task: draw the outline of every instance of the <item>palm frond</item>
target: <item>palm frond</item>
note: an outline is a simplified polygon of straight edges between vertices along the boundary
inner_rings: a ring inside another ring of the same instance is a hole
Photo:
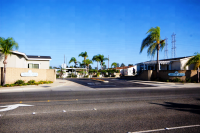
[[[151,35],[148,35],[142,42],[140,52],[141,54],[144,48],[149,46],[150,45],[155,41],[153,40]]]
[[[150,45],[147,51],[147,55],[149,56],[153,56],[154,58],[155,53],[157,50],[157,43],[154,43]]]
[[[184,68],[185,70],[186,66],[190,66],[192,64],[196,65],[194,67],[195,71],[199,66],[200,68],[200,54],[196,54],[196,55],[189,59],[187,63],[185,64]]]

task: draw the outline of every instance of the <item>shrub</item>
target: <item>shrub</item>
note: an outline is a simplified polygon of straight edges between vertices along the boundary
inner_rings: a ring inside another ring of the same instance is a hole
[[[56,78],[59,78],[59,75],[56,75]]]
[[[13,84],[19,84],[17,85],[21,84],[24,84],[24,81],[22,80],[18,80]]]
[[[166,80],[166,82],[169,82],[169,80]]]
[[[35,80],[29,80],[28,83],[30,84],[34,84],[35,82]]]
[[[37,82],[40,84],[44,84],[44,81],[40,80],[42,81]]]
[[[182,81],[178,78],[173,79],[174,82],[180,82]]]
[[[98,78],[100,76],[100,72],[98,72],[97,75]]]
[[[190,78],[186,78],[186,82],[189,82],[190,84],[191,80]]]
[[[5,84],[4,87],[10,87],[10,84]]]

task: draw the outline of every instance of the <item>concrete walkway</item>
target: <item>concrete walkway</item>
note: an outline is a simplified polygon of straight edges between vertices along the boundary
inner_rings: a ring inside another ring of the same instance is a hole
[[[74,82],[69,81],[64,79],[63,80],[61,79],[57,79],[54,83],[50,84],[31,85],[23,86],[6,87],[1,87],[0,89],[0,93],[22,92],[31,92],[38,91],[36,92],[41,91],[76,91],[89,90],[93,90],[92,88],[81,85]]]
[[[133,87],[115,88],[92,88],[82,85],[79,84],[65,79],[57,79],[54,83],[50,84],[41,84],[37,86],[37,85],[18,86],[10,87],[1,87],[0,89],[0,93],[4,93],[21,92],[26,92],[50,91],[86,91],[108,90],[112,90],[131,89],[163,89],[183,88],[200,88],[200,83],[179,83],[163,82],[151,81],[133,80],[127,80],[127,82],[131,82],[148,85],[153,85],[153,87]]]
[[[186,83],[172,82],[166,82],[152,81],[135,80],[131,80],[127,82],[129,82],[139,83],[140,84],[153,85],[160,88],[196,88],[200,87],[200,83]]]

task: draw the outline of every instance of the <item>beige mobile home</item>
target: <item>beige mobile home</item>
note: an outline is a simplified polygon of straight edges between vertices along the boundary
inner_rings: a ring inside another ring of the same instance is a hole
[[[49,66],[51,58],[50,56],[39,56],[27,55],[24,53],[23,53],[16,51],[12,51],[12,56],[8,55],[7,61],[8,63],[7,62],[7,67],[18,68],[27,68],[44,69],[49,69]],[[3,67],[4,66],[3,62],[4,60],[4,56],[1,52],[0,50],[0,67]]]

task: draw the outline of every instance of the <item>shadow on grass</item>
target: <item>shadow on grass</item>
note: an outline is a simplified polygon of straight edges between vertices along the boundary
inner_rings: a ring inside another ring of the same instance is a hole
[[[200,114],[200,105],[186,104],[179,103],[167,102],[163,103],[165,104],[155,103],[151,103],[149,104],[154,104],[163,106],[167,108],[167,109],[171,109],[181,111],[192,112],[190,113]]]

